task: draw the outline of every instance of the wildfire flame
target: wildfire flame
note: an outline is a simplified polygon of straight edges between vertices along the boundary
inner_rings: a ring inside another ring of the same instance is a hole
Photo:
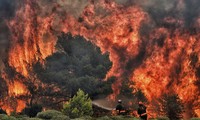
[[[9,84],[8,89],[9,96],[10,95],[17,95],[15,96],[26,94],[27,93],[26,88],[26,86],[23,86],[25,85],[17,81],[13,81],[15,82]]]
[[[173,92],[179,95],[179,96],[186,106],[191,105],[192,110],[190,110],[191,113],[199,117],[200,113],[199,103],[200,101],[200,90],[199,86],[194,84],[199,80],[200,74],[200,47],[200,37],[198,32],[200,25],[200,17],[196,19],[195,23],[196,31],[192,32],[191,30],[184,27],[185,22],[183,18],[164,17],[160,22],[161,26],[156,26],[151,16],[139,5],[125,6],[117,3],[111,0],[88,1],[81,11],[82,11],[78,17],[66,9],[67,1],[60,0],[57,2],[50,3],[46,1],[30,0],[23,0],[24,3],[16,13],[16,17],[8,22],[9,27],[12,34],[12,43],[9,52],[9,65],[26,78],[28,78],[32,70],[32,65],[39,61],[39,62],[44,64],[44,59],[56,51],[54,47],[56,43],[58,35],[62,32],[70,32],[74,35],[81,35],[96,45],[101,48],[102,53],[109,52],[110,59],[113,63],[113,66],[107,74],[107,78],[111,76],[115,76],[119,79],[112,85],[114,93],[113,92],[112,99],[120,92],[120,87],[124,77],[129,77],[131,81],[135,81],[135,87],[142,90],[150,102],[154,99],[158,98],[164,93],[168,93]],[[15,94],[15,96],[26,93],[26,89],[18,89],[26,87],[16,80],[12,84],[8,84],[9,88],[9,94]],[[178,8],[182,8],[184,1],[182,0],[178,0]],[[24,101],[18,101],[18,105],[22,103]],[[18,106],[17,110],[22,110]]]

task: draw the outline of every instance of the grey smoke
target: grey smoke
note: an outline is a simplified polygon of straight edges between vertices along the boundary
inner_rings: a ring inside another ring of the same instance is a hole
[[[89,3],[88,0],[50,0],[52,1],[46,0],[40,0],[42,1],[38,1],[39,6],[44,10],[41,11],[46,11],[41,13],[41,16],[45,16],[46,15],[51,14],[51,12],[55,12],[51,10],[59,11],[61,14],[63,13],[72,15],[77,18],[78,17],[79,17],[84,9],[88,4]]]
[[[200,1],[198,0],[114,0],[119,4],[121,4],[128,7],[128,6],[137,5],[141,6],[151,17],[155,22],[159,21],[164,18],[167,17],[171,17],[177,19],[181,19],[186,22],[184,22],[184,27],[187,28],[195,27],[196,19],[200,17],[199,10],[200,12]]]
[[[200,1],[198,0],[184,0],[185,2],[185,7],[184,16],[186,23],[186,27],[194,27],[194,23],[196,22],[196,19],[200,17],[199,10],[200,12]]]
[[[3,60],[7,55],[6,49],[8,48],[9,40],[9,31],[8,27],[6,23],[6,21],[13,17],[15,13],[15,10],[16,6],[15,1],[11,0],[0,0],[0,71],[2,70],[3,66]]]

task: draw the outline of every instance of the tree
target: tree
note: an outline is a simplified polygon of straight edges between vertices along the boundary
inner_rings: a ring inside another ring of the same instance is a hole
[[[72,89],[71,93],[72,93],[73,96],[77,93],[75,92],[79,90],[77,89],[82,89],[84,91],[90,96],[95,96],[95,93],[99,92],[98,91],[98,84],[100,84],[100,80],[99,82],[95,77],[89,76],[83,76],[85,77],[81,77],[69,80],[72,82],[70,83],[73,83],[71,87]]]
[[[0,114],[7,114],[6,111],[1,108],[0,109]]]
[[[128,78],[124,78],[122,82],[122,85],[120,90],[120,94],[124,95],[129,98],[132,99],[134,98],[134,96],[133,92],[135,88],[133,87],[134,83],[135,82],[130,81]]]
[[[71,118],[75,118],[85,116],[89,115],[87,116],[89,116],[93,114],[92,103],[91,99],[88,96],[88,94],[86,94],[81,90],[79,89],[77,93],[77,95],[76,95],[71,99],[63,105],[63,113],[70,117]]]
[[[161,99],[161,101],[160,99],[162,105],[161,112],[162,114],[166,116],[171,120],[178,120],[182,118],[183,118],[182,113],[184,112],[183,109],[183,104],[178,95],[174,94],[170,95],[172,94],[168,95],[170,94],[164,94]]]
[[[147,98],[146,97],[140,88],[135,94],[136,99],[137,97],[138,102],[141,101],[143,102],[147,102]]]
[[[30,107],[26,107],[23,111],[23,113],[29,116],[30,117],[34,117],[38,114],[37,113],[42,111],[42,106],[37,104],[34,104]]]

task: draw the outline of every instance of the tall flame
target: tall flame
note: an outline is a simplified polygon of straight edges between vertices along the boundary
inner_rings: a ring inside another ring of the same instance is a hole
[[[9,84],[8,89],[8,90],[9,95],[17,95],[15,96],[26,94],[27,93],[26,88],[27,87],[23,85],[25,84],[23,84],[18,81],[14,81],[14,82]]]

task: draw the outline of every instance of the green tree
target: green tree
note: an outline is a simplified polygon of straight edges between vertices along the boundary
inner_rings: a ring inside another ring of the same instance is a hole
[[[70,117],[71,118],[75,118],[85,116],[89,116],[93,114],[92,103],[91,99],[88,96],[88,94],[86,94],[81,90],[79,89],[77,93],[77,95],[76,95],[71,99],[63,105],[63,113]]]
[[[166,116],[171,120],[178,120],[184,117],[182,115],[184,111],[183,110],[183,104],[179,97],[177,96],[179,95],[173,94],[164,94],[161,99],[160,101],[161,101],[162,106],[161,113],[165,116]]]
[[[32,103],[40,103],[43,107],[48,108],[58,108],[62,107],[63,103],[62,102],[68,100],[75,95],[79,88],[86,92],[91,99],[101,94],[105,94],[103,90],[108,90],[109,93],[113,93],[112,92],[111,84],[107,84],[108,82],[103,80],[106,76],[107,71],[112,67],[112,63],[109,59],[109,53],[102,54],[100,48],[89,42],[81,36],[73,36],[69,33],[65,34],[64,33],[57,37],[59,38],[55,47],[56,48],[56,52],[50,56],[45,59],[45,68],[41,63],[37,62],[37,63],[33,65],[33,71],[29,71],[34,72],[37,79],[37,85],[34,81],[34,76],[29,80],[25,83],[24,83],[27,87],[30,93],[26,98],[30,99],[30,107]],[[43,85],[43,90],[38,87],[33,86],[29,83],[33,83],[37,86]],[[0,92],[5,93],[4,84],[2,90],[0,87]],[[1,83],[1,78],[0,81]]]

